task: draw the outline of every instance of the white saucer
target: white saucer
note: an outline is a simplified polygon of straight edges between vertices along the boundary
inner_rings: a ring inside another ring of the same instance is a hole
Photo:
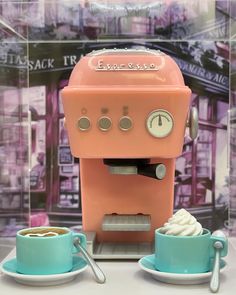
[[[29,275],[18,273],[16,270],[16,258],[11,259],[5,262],[1,267],[2,274],[3,273],[14,278],[18,283],[34,286],[46,286],[57,285],[65,283],[71,281],[80,273],[84,271],[87,267],[87,263],[82,257],[78,256],[74,256],[73,259],[73,267],[71,271],[65,273],[48,275]]]
[[[162,282],[172,284],[180,284],[184,285],[197,284],[201,284],[209,282],[211,277],[211,271],[203,273],[189,274],[182,274],[163,272],[156,270],[155,267],[154,263],[155,255],[149,255],[144,257],[139,260],[139,265],[145,272],[150,273],[153,277],[155,279]],[[226,264],[226,263],[222,258],[220,262],[221,264],[221,271],[225,268]]]

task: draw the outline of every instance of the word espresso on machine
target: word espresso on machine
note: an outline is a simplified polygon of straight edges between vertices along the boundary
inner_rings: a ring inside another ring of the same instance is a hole
[[[175,160],[182,152],[185,129],[188,125],[191,138],[196,138],[198,129],[198,118],[196,108],[190,108],[191,91],[184,83],[183,77],[179,68],[172,58],[158,50],[140,49],[104,49],[89,53],[80,60],[73,69],[68,86],[63,89],[62,97],[65,114],[65,123],[68,131],[71,150],[74,157],[80,158],[80,164],[83,230],[87,237],[89,253],[96,259],[136,259],[154,252],[154,233],[156,229],[163,225],[173,213],[173,201]]]

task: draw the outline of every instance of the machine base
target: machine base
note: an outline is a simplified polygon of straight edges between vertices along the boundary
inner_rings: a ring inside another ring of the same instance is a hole
[[[87,249],[91,256],[95,259],[99,259],[103,260],[110,259],[139,259],[144,256],[149,255],[154,253],[154,243],[118,243],[98,243],[96,240],[96,233],[94,232],[82,232],[86,235],[87,241]]]

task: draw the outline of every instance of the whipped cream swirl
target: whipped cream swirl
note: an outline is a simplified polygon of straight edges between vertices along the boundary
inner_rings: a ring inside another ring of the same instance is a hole
[[[194,236],[201,235],[203,231],[201,224],[197,222],[196,218],[189,213],[189,212],[184,209],[181,209],[178,211],[170,218],[168,220],[160,230],[161,233],[169,235],[180,236]]]

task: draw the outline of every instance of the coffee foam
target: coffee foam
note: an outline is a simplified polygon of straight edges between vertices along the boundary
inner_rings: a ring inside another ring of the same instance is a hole
[[[43,237],[47,236],[45,237],[50,236],[58,236],[59,234],[55,232],[50,232],[52,231],[45,233],[42,234],[38,233],[29,233],[24,235],[24,236],[33,237]]]
[[[62,235],[67,233],[69,232],[65,229],[61,228],[55,228],[51,227],[53,228],[37,228],[27,229],[21,232],[20,235],[30,237],[50,237]]]

